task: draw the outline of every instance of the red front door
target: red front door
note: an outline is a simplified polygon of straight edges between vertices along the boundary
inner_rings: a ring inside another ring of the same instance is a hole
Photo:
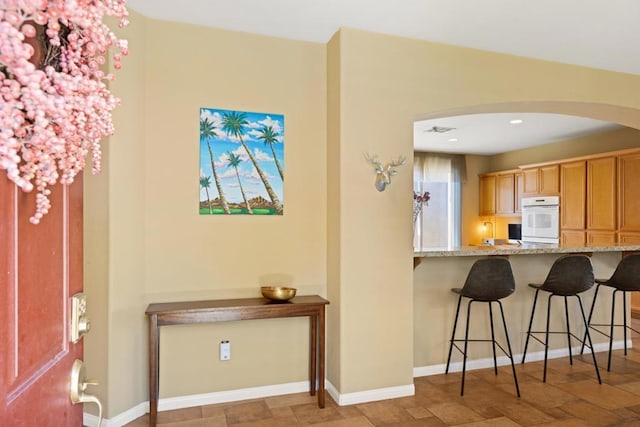
[[[82,426],[82,405],[72,405],[69,396],[69,379],[74,359],[82,359],[82,341],[73,345],[69,339],[70,296],[82,291],[82,182],[80,176],[72,186],[57,185],[51,189],[51,208],[38,225],[30,224],[29,217],[34,213],[35,193],[25,194],[6,178],[4,171],[0,171],[0,282],[0,426]]]

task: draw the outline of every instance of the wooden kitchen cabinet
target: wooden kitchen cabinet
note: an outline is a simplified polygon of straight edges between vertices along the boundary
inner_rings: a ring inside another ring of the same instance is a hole
[[[640,245],[640,232],[619,232],[618,235],[618,242],[622,244],[631,244]]]
[[[496,175],[490,174],[488,175],[483,175],[479,177],[479,216],[491,216],[495,215],[496,205]]]
[[[616,242],[616,233],[611,231],[586,231],[587,243],[588,246],[615,246]]]
[[[575,161],[577,162],[564,163],[560,165],[561,188],[560,219],[560,228],[562,231],[569,230],[585,230],[586,204],[587,195],[586,191],[587,173],[586,161]],[[582,242],[585,242],[584,232],[582,232]]]
[[[560,234],[560,244],[565,247],[584,247],[586,240],[586,232],[583,230],[563,230]]]
[[[515,190],[514,201],[515,205],[515,209],[514,213],[521,214],[522,210],[522,196],[524,192],[524,177],[523,173],[514,173]]]
[[[555,195],[559,194],[559,177],[560,169],[558,164],[553,164],[523,170],[523,185],[524,193],[531,195]]]
[[[523,187],[524,193],[529,194],[536,194],[538,191],[538,168],[531,169],[523,169]]]
[[[507,174],[499,174],[496,178],[496,206],[495,213],[498,215],[502,215],[513,214],[515,211],[515,178],[513,173]]]
[[[618,198],[618,226],[621,236],[628,232],[640,232],[640,152],[618,156],[618,187],[619,191]]]
[[[597,230],[615,232],[617,223],[616,213],[617,207],[617,185],[616,166],[617,160],[615,156],[596,158],[587,160],[587,230]]]
[[[479,216],[513,216],[520,213],[520,202],[523,182],[521,173],[513,170],[483,174],[479,178]]]

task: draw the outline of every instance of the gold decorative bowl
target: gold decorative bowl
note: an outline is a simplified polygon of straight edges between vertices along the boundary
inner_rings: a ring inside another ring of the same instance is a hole
[[[275,301],[287,301],[292,298],[296,295],[296,288],[285,287],[281,286],[262,286],[261,291],[262,295],[266,298]]]

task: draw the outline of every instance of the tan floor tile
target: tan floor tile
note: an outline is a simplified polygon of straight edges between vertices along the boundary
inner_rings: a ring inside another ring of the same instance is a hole
[[[257,401],[226,407],[224,410],[228,425],[231,425],[256,421],[272,418],[272,414],[264,401]]]
[[[640,381],[634,381],[636,382],[631,382],[617,385],[617,388],[624,390],[637,395],[640,395]]]
[[[445,423],[451,425],[461,424],[475,422],[484,420],[484,418],[476,412],[465,406],[454,403],[444,403],[426,408]]]
[[[500,417],[498,418],[494,418],[482,421],[472,423],[464,424],[465,427],[520,427],[520,424],[516,423],[510,419],[506,417]]]
[[[157,419],[157,424],[164,424],[190,420],[202,418],[202,412],[200,407],[192,407],[175,410],[163,411],[158,412]]]
[[[524,426],[539,424],[546,422],[554,421],[553,418],[542,411],[529,404],[524,401],[521,401],[516,403],[496,404],[495,407],[506,416],[508,417],[517,423]]]
[[[157,427],[225,427],[227,426],[225,418],[215,417],[217,418],[197,419],[166,423],[159,423]]]
[[[358,417],[331,421],[314,424],[314,427],[369,427],[374,426],[365,416]]]
[[[398,407],[393,404],[393,400],[388,401],[384,401],[361,404],[357,405],[364,415],[375,425],[381,425],[401,422],[404,421],[410,421],[414,419],[405,408]]]
[[[335,410],[341,417],[346,418],[354,418],[358,417],[363,416],[362,411],[355,405],[349,405],[347,406],[337,406],[336,405]]]
[[[600,407],[607,409],[615,409],[634,405],[638,403],[638,396],[634,394],[605,384],[601,384],[591,381],[582,381],[582,382],[562,384],[558,386],[562,389]]]
[[[581,402],[564,406],[563,410],[571,414],[576,418],[582,419],[585,425],[596,426],[600,426],[615,423],[624,420],[613,413],[613,412],[587,402]]]
[[[427,409],[423,407],[416,407],[412,408],[406,408],[406,410],[413,418],[418,419],[426,418],[435,416],[434,415],[433,413],[432,413]]]
[[[335,406],[327,406],[324,408],[320,408],[315,404],[300,405],[294,406],[291,408],[297,420],[303,425],[315,424],[342,419],[345,418],[340,414]]]
[[[249,422],[244,422],[236,424],[233,424],[233,427],[296,427],[301,425],[295,417],[286,417],[284,418],[272,418],[257,420]]]
[[[580,419],[574,418],[566,419],[540,424],[539,426],[542,427],[584,427],[584,421]]]
[[[317,402],[317,396],[312,396],[308,393],[297,393],[295,394],[291,394],[266,398],[265,399],[266,404],[270,408],[275,408],[287,406],[291,406],[303,404],[312,404]]]
[[[521,385],[521,399],[537,407],[548,407],[550,408],[570,403],[577,401],[577,397],[551,384],[547,384],[541,382],[529,383]]]
[[[444,427],[448,426],[435,416],[434,416],[432,417],[412,420],[410,421],[405,421],[397,423],[387,424],[381,426],[388,427]]]

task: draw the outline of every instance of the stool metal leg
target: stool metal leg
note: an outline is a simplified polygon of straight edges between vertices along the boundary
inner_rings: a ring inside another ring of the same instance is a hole
[[[566,321],[567,336],[568,348],[570,363],[570,365],[573,365],[572,357],[571,340],[570,326],[569,319],[569,314],[567,296],[564,296],[565,313]]]
[[[500,301],[496,301],[499,305],[502,319],[503,323],[505,336],[506,338],[507,346],[511,363],[515,386],[516,388],[517,396],[520,397],[520,392],[516,373],[513,355],[510,343],[509,336],[506,323],[503,307]]]
[[[626,315],[627,311],[626,296],[626,291],[622,290],[623,298],[623,319],[624,341],[624,355],[627,356],[627,327],[628,329],[627,322],[627,317]]]
[[[549,338],[550,316],[551,300],[554,295],[550,293],[548,300],[547,313],[546,324],[544,350],[544,363],[543,382],[546,382],[547,368],[548,353],[549,343]]]
[[[523,354],[521,363],[525,363],[526,354],[528,346],[533,321],[539,290],[538,288],[535,293],[531,315],[526,338]]]
[[[611,359],[612,349],[614,330],[615,310],[615,306],[616,294],[619,291],[615,289],[612,295],[612,303],[611,318],[609,342],[609,351],[608,358],[607,371],[610,371],[611,363]]]
[[[468,346],[468,338],[470,318],[470,314],[471,304],[475,301],[469,300],[467,308],[467,315],[465,333],[464,343],[463,362],[462,374],[461,391],[460,395],[463,396],[464,392],[464,387],[466,367],[467,356]]]
[[[599,384],[602,383],[596,358],[595,353],[593,346],[593,342],[592,342],[587,321],[583,307],[582,301],[579,295],[576,295],[577,300],[578,299],[580,310],[584,323],[586,331],[586,335],[589,342],[590,347],[594,365],[596,371],[597,377]]]
[[[594,294],[594,297],[591,306],[588,319],[588,325],[591,325],[591,322],[594,309],[599,290],[601,285],[597,284]],[[583,353],[585,346],[586,336],[586,332],[585,334],[582,341],[582,342],[580,354],[584,354]]]
[[[445,372],[445,374],[447,374],[449,369],[452,352],[455,336],[459,314],[462,297],[462,295],[460,295],[458,299],[455,318],[453,328],[450,344],[446,367]]]
[[[494,329],[494,325],[492,309],[492,303],[490,300],[488,303],[489,307],[490,321],[491,330],[492,346],[493,354],[494,366],[494,370],[496,376],[498,373],[497,365],[496,348],[496,343]]]

